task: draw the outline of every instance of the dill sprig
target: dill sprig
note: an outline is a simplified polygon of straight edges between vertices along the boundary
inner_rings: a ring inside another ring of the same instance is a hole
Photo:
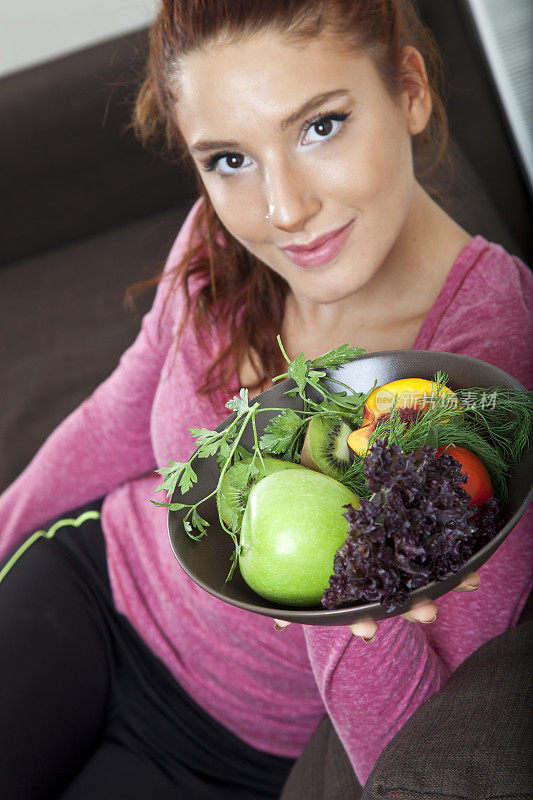
[[[528,445],[533,431],[533,392],[498,387],[489,391],[479,387],[456,392],[465,411],[465,418],[472,427],[492,442],[508,462],[516,463]]]
[[[364,459],[360,457],[355,457],[354,461],[343,475],[337,480],[355,493],[359,499],[368,498],[372,495],[368,489],[364,469]]]

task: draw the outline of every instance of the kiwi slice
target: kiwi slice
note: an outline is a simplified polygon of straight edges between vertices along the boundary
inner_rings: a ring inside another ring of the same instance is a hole
[[[263,478],[272,473],[292,468],[301,469],[300,465],[271,457],[263,456],[264,469],[259,457],[255,459],[254,466],[258,470],[252,474],[247,474],[252,460],[251,456],[243,459],[228,469],[224,475],[220,487],[220,495],[217,501],[220,516],[228,527],[235,531],[240,529],[249,494],[253,486]]]
[[[301,465],[325,474],[333,478],[338,479],[346,472],[352,461],[351,453],[346,440],[353,429],[341,418],[332,416],[322,417],[318,416],[311,419],[306,434],[301,455]]]

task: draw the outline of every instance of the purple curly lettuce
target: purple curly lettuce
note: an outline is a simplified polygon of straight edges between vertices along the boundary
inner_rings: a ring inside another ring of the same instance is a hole
[[[494,497],[478,507],[468,506],[470,497],[461,485],[465,479],[458,461],[446,453],[437,458],[435,447],[425,446],[410,454],[404,454],[400,447],[378,440],[365,459],[365,474],[368,487],[373,494],[370,499],[363,499],[357,511],[350,506],[344,515],[349,524],[347,540],[338,550],[334,560],[334,572],[322,599],[322,606],[331,609],[349,602],[379,602],[390,612],[407,602],[408,593],[459,570],[472,554],[489,541],[499,530],[500,507]]]

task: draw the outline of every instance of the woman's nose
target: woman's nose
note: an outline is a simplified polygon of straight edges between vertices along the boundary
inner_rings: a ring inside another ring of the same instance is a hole
[[[289,232],[295,232],[303,229],[307,221],[317,214],[321,207],[321,202],[313,190],[311,176],[286,163],[279,165],[274,174],[268,176],[267,183],[268,219],[274,227]]]

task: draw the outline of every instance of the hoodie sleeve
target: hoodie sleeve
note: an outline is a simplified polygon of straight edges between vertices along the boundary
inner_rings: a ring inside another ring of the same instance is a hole
[[[151,409],[165,359],[183,310],[183,300],[177,292],[168,297],[169,277],[189,246],[194,220],[201,201],[197,201],[184,223],[171,249],[150,311],[144,316],[139,334],[129,349],[125,351],[113,373],[73,412],[64,420],[46,440],[28,466],[0,497],[0,558],[17,545],[21,538],[54,517],[99,498],[121,483],[145,473],[155,467],[150,428]]]

